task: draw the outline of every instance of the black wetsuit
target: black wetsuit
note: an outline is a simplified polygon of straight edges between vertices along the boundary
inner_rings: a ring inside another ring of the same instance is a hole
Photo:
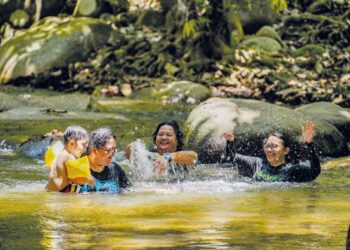
[[[305,149],[307,157],[307,161],[301,161],[295,164],[287,163],[280,166],[274,167],[270,166],[268,162],[264,158],[243,155],[235,152],[234,142],[227,141],[226,153],[225,158],[225,162],[229,162],[236,166],[239,174],[243,176],[252,178],[257,181],[265,181],[272,182],[276,181],[287,182],[306,182],[313,181],[319,175],[321,171],[319,159],[316,153],[314,146],[311,144],[305,144]]]
[[[113,162],[111,162],[109,166],[104,168],[105,169],[101,172],[96,172],[90,169],[91,174],[94,178],[95,179],[95,183],[94,187],[91,188],[88,184],[86,184],[81,188],[80,192],[106,192],[119,193],[121,190],[131,186],[131,185],[126,176],[124,171],[123,170],[117,163]]]

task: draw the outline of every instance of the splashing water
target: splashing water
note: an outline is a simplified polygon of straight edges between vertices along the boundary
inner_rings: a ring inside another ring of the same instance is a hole
[[[153,176],[153,162],[155,159],[155,154],[152,153],[147,150],[145,145],[142,141],[138,139],[132,144],[130,162],[130,166],[133,176],[134,180],[139,181],[141,181],[149,179]]]
[[[0,154],[9,154],[13,153],[13,149],[12,147],[7,145],[5,140],[1,140],[3,141],[0,141]]]

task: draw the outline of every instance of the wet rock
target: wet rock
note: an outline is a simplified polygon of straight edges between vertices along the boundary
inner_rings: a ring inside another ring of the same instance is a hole
[[[5,83],[19,77],[26,77],[45,72],[53,68],[59,68],[67,65],[67,63],[85,59],[92,50],[96,49],[107,42],[110,34],[111,28],[107,25],[99,20],[88,18],[65,19],[59,18],[47,18],[27,30],[22,34],[8,41],[0,47],[0,83]],[[76,48],[80,48],[78,51]]]
[[[322,164],[322,169],[327,170],[335,168],[345,168],[349,169],[350,165],[350,158],[348,155],[347,157],[343,157],[336,159],[330,160]]]
[[[0,92],[0,112],[8,110],[13,108],[17,108],[21,106],[23,106],[23,104],[20,100],[20,99],[11,95],[10,95],[3,93]]]
[[[300,132],[301,126],[305,124],[307,117],[293,110],[275,105],[259,101],[239,99],[230,99],[212,98],[198,105],[190,114],[186,122],[185,128],[187,129],[185,143],[191,149],[196,151],[199,155],[201,162],[218,162],[225,151],[226,143],[223,135],[227,132],[234,132],[237,144],[236,147],[238,152],[245,154],[263,156],[262,147],[262,141],[269,133],[277,131],[284,133],[290,136],[296,145],[301,141]],[[313,120],[316,128],[315,144],[319,148],[322,155],[335,156],[344,155],[349,152],[347,146],[345,137],[332,124],[317,120]],[[292,152],[299,152],[297,145]]]
[[[151,88],[146,88],[139,91],[135,94],[135,98],[150,100],[157,101],[163,103],[189,103],[194,102],[193,99],[197,102],[204,100],[210,96],[210,90],[206,87],[200,84],[187,81],[180,81],[176,82],[172,82],[163,84],[158,84]]]
[[[350,111],[330,102],[318,102],[314,103],[308,104],[294,110],[301,113],[315,120],[323,121],[328,122],[334,125],[345,137],[349,142],[350,138]]]
[[[54,137],[50,136],[42,136],[38,137],[33,137],[27,141],[19,145],[17,149],[17,151],[23,154],[28,157],[38,157],[43,156],[46,150],[54,140]]]
[[[111,114],[107,114],[88,112],[73,111],[49,109],[45,109],[36,107],[21,107],[5,111],[0,114],[0,120],[44,120],[42,121],[49,120],[97,120],[106,119],[127,121],[127,118],[117,115]]]

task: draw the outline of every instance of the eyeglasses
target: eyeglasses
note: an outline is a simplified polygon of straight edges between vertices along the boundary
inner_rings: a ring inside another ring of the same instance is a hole
[[[111,148],[102,147],[98,149],[101,149],[109,154],[114,154],[117,150],[117,148],[112,148]]]
[[[266,144],[264,145],[264,149],[269,149],[267,148],[274,149],[275,149],[279,147],[280,145],[275,144],[271,143],[270,144]]]

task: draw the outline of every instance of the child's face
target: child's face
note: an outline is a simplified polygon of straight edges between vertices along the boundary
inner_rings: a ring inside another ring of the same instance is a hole
[[[86,139],[82,139],[80,140],[76,140],[74,144],[75,144],[73,148],[73,153],[76,157],[80,157],[84,152],[85,154],[88,144],[88,140]]]

